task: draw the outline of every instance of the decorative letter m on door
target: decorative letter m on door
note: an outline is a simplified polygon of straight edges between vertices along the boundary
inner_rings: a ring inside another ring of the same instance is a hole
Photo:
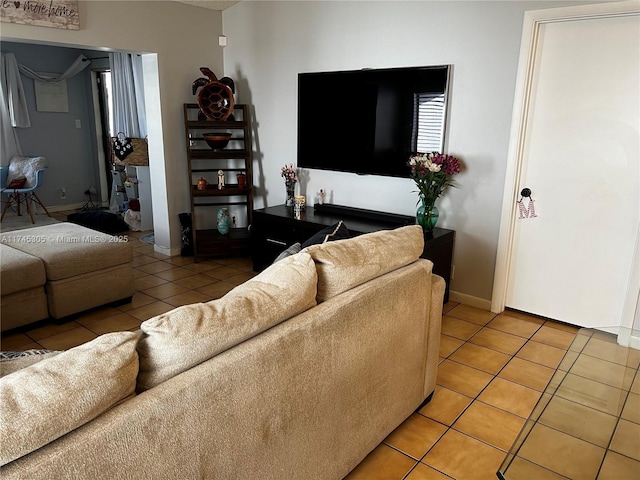
[[[533,218],[537,217],[535,210],[533,198],[529,197],[528,207],[525,207],[524,202],[524,198],[517,202],[519,211],[519,219],[529,218]]]

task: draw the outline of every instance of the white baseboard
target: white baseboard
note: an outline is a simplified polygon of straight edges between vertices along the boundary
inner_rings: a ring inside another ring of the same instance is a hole
[[[61,205],[47,206],[47,210],[50,212],[57,212],[71,210],[75,210],[79,209],[83,207],[85,203],[83,202],[84,203],[69,204],[65,205]]]
[[[163,255],[165,255],[169,257],[176,256],[180,255],[181,251],[181,247],[170,249],[172,248],[163,247],[156,244],[154,246],[154,251]]]
[[[640,350],[640,332],[628,328],[620,327],[613,327],[609,329],[604,329],[616,335],[617,335],[617,342],[620,346],[627,347],[635,349]]]
[[[64,211],[77,210],[81,209],[85,206],[86,202],[81,202],[83,203],[78,203],[62,205],[46,206],[49,212],[57,212]],[[102,208],[110,206],[107,202],[94,202]],[[37,206],[38,210],[44,212],[41,207]]]
[[[470,306],[481,309],[485,310],[490,311],[491,307],[491,301],[489,300],[450,290],[449,295],[449,301],[453,301]]]

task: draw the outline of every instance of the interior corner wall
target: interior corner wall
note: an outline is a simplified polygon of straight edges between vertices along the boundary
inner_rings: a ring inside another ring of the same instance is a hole
[[[464,172],[454,178],[459,188],[451,189],[437,203],[440,213],[439,226],[456,230],[454,258],[455,274],[451,287],[461,298],[478,301],[489,308],[494,272],[516,75],[524,11],[568,5],[578,2],[528,1],[398,1],[370,2],[242,1],[223,12],[224,31],[229,41],[224,53],[225,74],[236,80],[238,101],[252,105],[256,130],[254,134],[254,183],[257,187],[256,208],[283,203],[285,192],[279,173],[282,164],[297,163],[297,73],[308,72],[452,64],[446,152],[460,157],[465,165]],[[327,191],[327,202],[415,216],[417,197],[415,185],[408,179],[350,174],[308,169],[301,174],[300,193],[308,195],[308,204],[313,204],[319,189]],[[356,122],[358,113],[349,110],[349,91],[326,91],[326,105],[338,115],[351,115]],[[349,134],[333,130],[329,123],[326,137]]]
[[[217,73],[223,71],[222,50],[218,45],[218,36],[222,34],[222,16],[221,12],[168,1],[79,1],[80,30],[68,30],[6,23],[2,23],[1,40],[36,43],[82,48],[136,52],[156,54],[153,61],[157,63],[157,91],[153,93],[158,103],[154,108],[154,116],[147,119],[151,131],[162,131],[162,140],[148,139],[154,148],[150,155],[150,169],[152,188],[153,219],[156,248],[165,253],[180,254],[180,231],[178,213],[189,211],[189,183],[185,149],[182,104],[195,101],[191,91],[191,83],[201,75],[198,67],[207,66]]]

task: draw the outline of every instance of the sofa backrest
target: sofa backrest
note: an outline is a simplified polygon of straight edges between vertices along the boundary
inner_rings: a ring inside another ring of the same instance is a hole
[[[214,301],[183,306],[143,322],[141,328],[143,334],[138,345],[140,363],[137,390],[143,391],[193,367],[289,318],[315,306],[316,302],[317,276],[313,261],[308,254],[304,253],[289,257],[273,265],[258,275],[232,290],[223,297]]]
[[[317,301],[322,302],[368,281],[416,261],[423,252],[424,244],[423,230],[420,226],[414,225],[366,234],[349,239],[336,241],[308,247],[302,251],[308,253],[314,260],[318,275],[318,286]]]

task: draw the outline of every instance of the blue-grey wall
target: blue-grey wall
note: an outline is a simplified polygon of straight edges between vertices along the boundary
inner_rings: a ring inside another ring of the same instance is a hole
[[[84,203],[88,198],[84,192],[92,186],[99,190],[99,177],[95,143],[95,132],[91,86],[91,66],[67,81],[68,103],[69,111],[64,113],[52,112],[37,112],[36,105],[34,80],[22,75],[31,122],[31,128],[17,128],[18,136],[24,155],[45,156],[49,167],[44,176],[43,185],[38,191],[38,195],[44,204],[53,208]],[[2,42],[0,46],[2,52],[10,52],[15,54],[18,63],[38,72],[63,73],[83,51],[75,49],[22,43]],[[66,189],[66,199],[60,199],[60,188]],[[76,120],[80,120],[81,128],[76,128]]]

